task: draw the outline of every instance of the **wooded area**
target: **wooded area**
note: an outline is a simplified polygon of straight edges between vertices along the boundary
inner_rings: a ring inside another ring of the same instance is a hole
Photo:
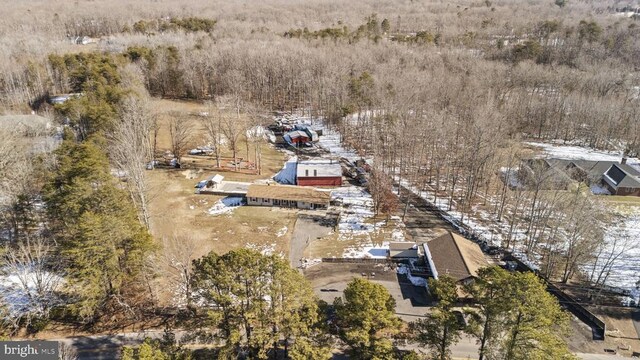
[[[621,15],[622,1],[473,1],[447,2],[419,0],[341,2],[337,1],[270,0],[241,3],[222,1],[12,1],[0,0],[4,12],[0,27],[0,113],[38,113],[54,121],[48,134],[59,144],[55,152],[32,150],[37,135],[17,128],[0,128],[0,236],[7,242],[3,256],[8,269],[31,268],[39,285],[31,289],[22,278],[30,302],[15,321],[3,324],[8,334],[42,331],[50,320],[78,324],[88,330],[127,318],[140,319],[159,304],[152,284],[161,275],[159,263],[167,263],[177,272],[169,276],[194,316],[211,302],[219,306],[201,323],[205,336],[221,338],[217,356],[263,358],[279,354],[296,359],[327,358],[330,333],[349,347],[353,358],[408,358],[386,336],[407,336],[430,347],[443,360],[459,332],[445,299],[428,319],[405,328],[392,314],[393,304],[380,289],[364,281],[354,281],[341,301],[334,304],[336,329],[326,329],[326,304],[317,304],[303,278],[280,259],[246,250],[194,259],[192,245],[180,247],[185,238],[153,239],[150,232],[151,187],[147,172],[162,155],[157,147],[159,121],[150,99],[155,98],[207,102],[209,111],[197,114],[219,169],[222,148],[230,150],[237,171],[241,152],[255,157],[256,174],[261,174],[261,134],[249,132],[278,110],[324,119],[359,154],[374,160],[369,185],[377,212],[388,216],[409,206],[409,189],[426,192],[458,214],[462,224],[481,209],[504,229],[499,245],[537,261],[542,275],[565,284],[577,279],[602,290],[617,259],[637,243],[625,237],[605,251],[605,225],[616,221],[600,199],[584,196],[584,188],[549,189],[557,179],[547,169],[535,167],[527,187],[511,186],[512,174],[530,154],[524,141],[553,141],[622,153],[626,157],[640,157],[640,14]],[[525,359],[538,350],[541,358],[569,358],[562,338],[550,333],[520,332],[523,315],[552,329],[566,329],[566,318],[535,278],[496,273],[483,274],[491,278],[468,290],[484,301],[467,331],[479,339],[485,359]],[[191,128],[177,112],[168,123],[172,157],[178,168],[192,143]],[[166,348],[174,344],[147,342],[143,348],[126,350],[125,358],[186,358],[183,349]],[[497,299],[491,281],[505,281],[512,303]],[[366,313],[367,304],[358,304],[360,292],[368,293],[378,313]],[[161,243],[176,253],[160,255]],[[51,100],[53,95],[68,96],[58,104]],[[79,45],[77,37],[95,40]],[[546,350],[532,340],[543,338]]]

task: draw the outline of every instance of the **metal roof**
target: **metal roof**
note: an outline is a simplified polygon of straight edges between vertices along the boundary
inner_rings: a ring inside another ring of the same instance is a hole
[[[322,160],[306,160],[298,162],[297,167],[296,174],[298,178],[311,177],[342,177],[342,168],[340,164],[337,160],[324,159]]]

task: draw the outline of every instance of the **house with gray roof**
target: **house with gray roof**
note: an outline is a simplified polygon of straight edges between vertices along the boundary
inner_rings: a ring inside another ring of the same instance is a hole
[[[613,195],[640,196],[640,178],[634,170],[635,174],[629,171],[619,164],[613,164],[604,174],[602,178],[603,184],[609,191]]]

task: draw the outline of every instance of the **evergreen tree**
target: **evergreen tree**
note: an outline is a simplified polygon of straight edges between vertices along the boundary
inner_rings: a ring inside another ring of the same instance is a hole
[[[56,152],[58,160],[57,166],[45,188],[45,199],[53,232],[61,242],[60,252],[66,266],[69,279],[80,300],[73,307],[82,318],[93,321],[107,302],[113,298],[121,303],[123,299],[125,287],[131,288],[137,286],[147,256],[153,248],[152,240],[149,234],[138,221],[137,215],[126,192],[119,188],[109,173],[109,164],[105,154],[98,147],[99,139],[78,143],[68,137]]]
[[[224,342],[220,357],[237,357],[239,353],[245,353],[254,358],[265,359],[270,352],[274,353],[280,350],[280,342],[284,339],[284,354],[288,356],[288,343],[294,342],[292,354],[298,359],[307,356],[311,358],[320,358],[327,353],[317,339],[318,308],[311,288],[302,275],[277,256],[265,256],[253,250],[239,249],[220,256],[212,252],[203,258],[194,261],[193,289],[196,301],[204,304],[209,310],[209,324],[220,331],[213,332],[213,337],[221,337]]]
[[[529,272],[525,273],[515,273],[510,277],[511,284],[503,294],[503,301],[509,303],[510,310],[501,330],[506,334],[498,351],[501,355],[499,359],[512,360],[539,359],[571,359],[575,358],[569,351],[564,338],[568,331],[569,316],[561,308],[555,298],[546,291],[545,286],[535,274]]]
[[[512,303],[505,298],[505,293],[509,293],[509,289],[512,285],[512,277],[510,273],[498,267],[491,267],[489,268],[484,268],[479,271],[478,279],[473,283],[466,286],[466,290],[476,302],[476,306],[475,311],[470,312],[470,319],[467,332],[476,338],[479,346],[479,360],[490,358],[494,358],[497,354],[497,348],[502,337],[503,325]]]
[[[454,279],[448,276],[441,276],[439,279],[430,281],[430,292],[437,298],[438,303],[431,313],[429,313],[425,319],[420,319],[410,324],[410,326],[416,337],[417,342],[427,347],[432,350],[434,359],[443,360],[451,359],[451,346],[455,344],[459,341],[462,330],[459,324],[453,309],[458,298],[457,285]]]
[[[338,297],[334,303],[340,337],[350,348],[350,356],[355,359],[394,359],[394,347],[389,337],[399,332],[401,325],[400,319],[395,316],[395,300],[382,285],[373,283],[364,279],[356,278],[350,282],[344,292],[344,301]]]

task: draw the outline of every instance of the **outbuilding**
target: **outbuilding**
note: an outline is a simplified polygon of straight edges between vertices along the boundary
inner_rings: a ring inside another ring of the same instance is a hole
[[[412,259],[416,259],[420,256],[419,248],[416,243],[412,242],[390,242],[389,245],[389,258],[397,260]]]
[[[296,130],[289,132],[284,135],[283,138],[289,145],[295,147],[299,147],[305,144],[310,142],[310,139],[307,133],[301,130]]]
[[[331,186],[336,187],[342,185],[342,168],[338,160],[326,159],[322,159],[320,160],[309,160],[299,161],[297,165],[296,176],[296,183],[300,186]]]

